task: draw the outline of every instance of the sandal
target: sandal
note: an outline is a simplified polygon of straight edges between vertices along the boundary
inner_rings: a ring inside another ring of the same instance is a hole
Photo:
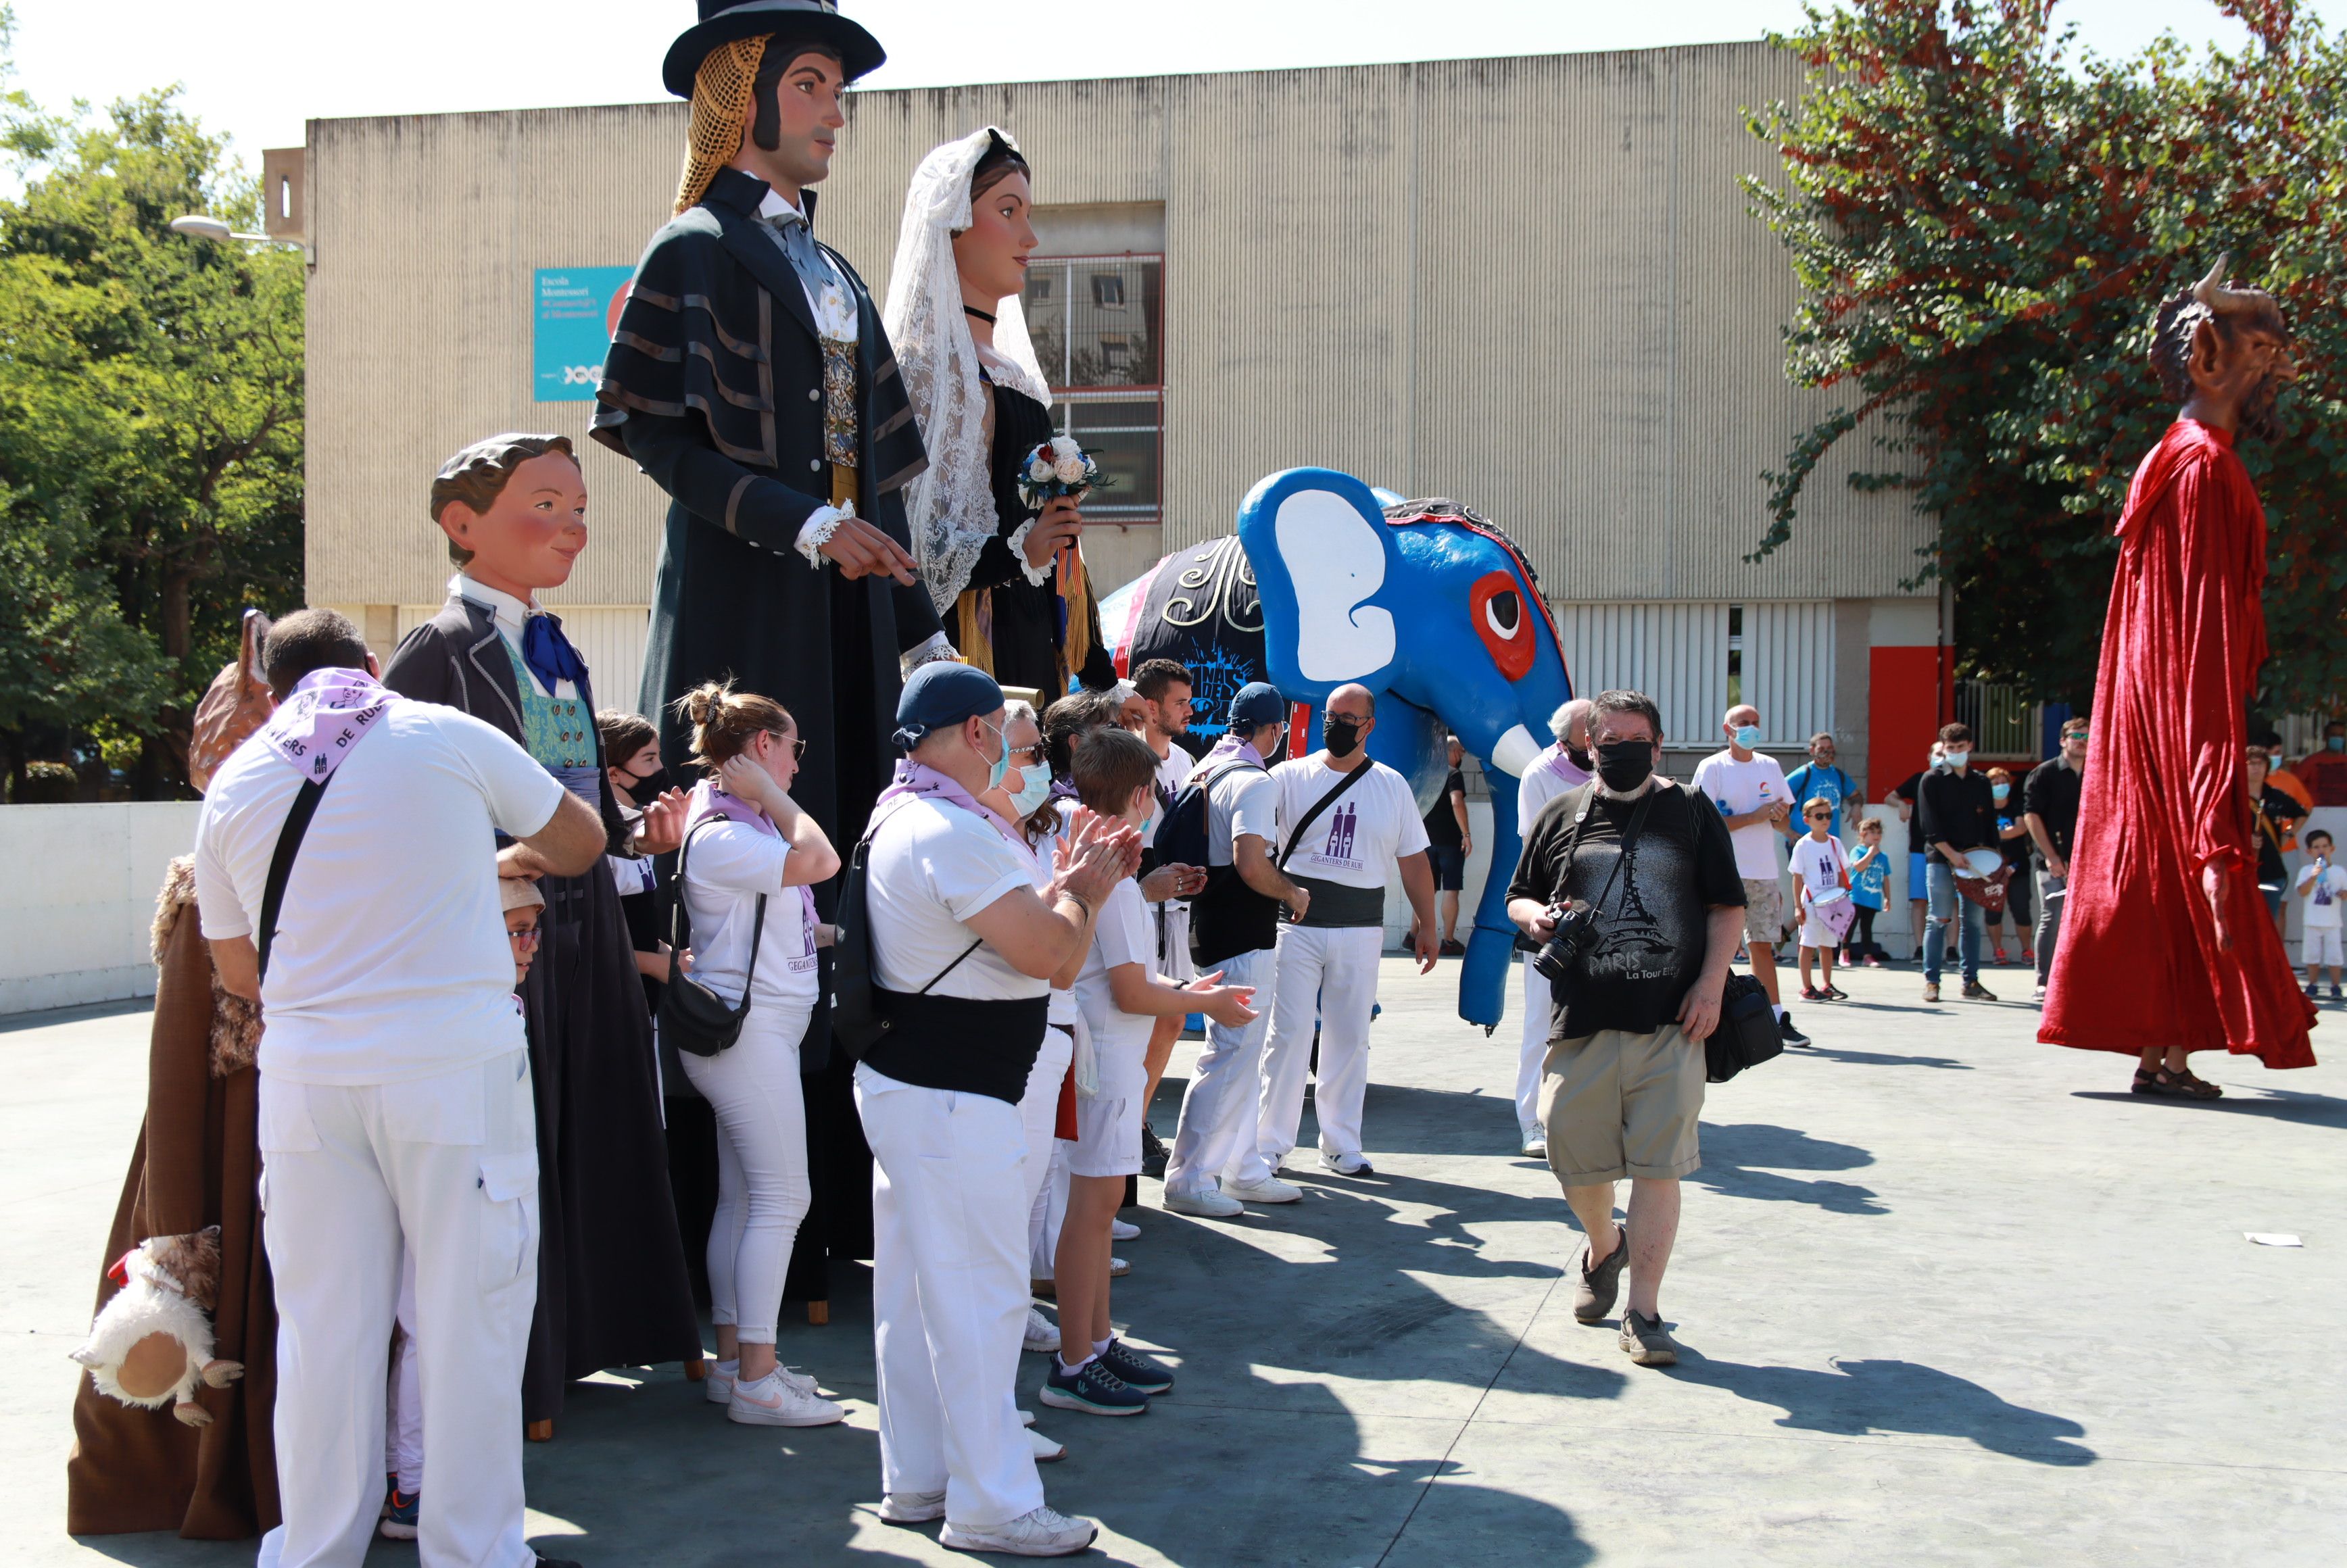
[[[2222,1089],[2197,1078],[2187,1070],[2172,1073],[2164,1069],[2147,1070],[2138,1067],[2135,1074],[2130,1092],[2155,1097],[2203,1100],[2221,1098]]]
[[[2171,1075],[2189,1098],[2206,1101],[2221,1098],[2224,1091],[2220,1087],[2199,1078],[2189,1071],[2188,1067]]]

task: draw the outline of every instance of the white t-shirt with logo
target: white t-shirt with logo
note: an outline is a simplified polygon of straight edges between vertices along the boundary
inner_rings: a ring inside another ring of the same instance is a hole
[[[2314,883],[2314,890],[2299,900],[2304,911],[2304,926],[2313,928],[2337,928],[2342,927],[2342,900],[2347,898],[2347,868],[2335,865],[2321,869],[2321,881],[2317,882],[2318,867],[2311,863],[2299,868],[2296,878],[2296,886],[2302,889]]]
[[[1145,975],[1153,972],[1156,957],[1153,928],[1137,883],[1129,877],[1119,882],[1102,905],[1088,955],[1074,987],[1099,1062],[1099,1098],[1137,1101],[1146,1087],[1145,1051],[1156,1020],[1151,1017],[1122,1012],[1114,1004],[1108,971],[1123,964],[1142,964]]]
[[[1821,842],[1806,833],[1791,845],[1790,866],[1793,873],[1802,878],[1804,887],[1812,895],[1842,886],[1842,875],[1848,868],[1847,856],[1839,842],[1829,836]]]
[[[1690,784],[1695,791],[1709,797],[1723,816],[1747,815],[1766,803],[1788,803],[1791,795],[1779,764],[1773,757],[1756,753],[1748,762],[1736,762],[1731,751],[1724,749],[1705,758],[1696,767]],[[1731,830],[1739,877],[1745,880],[1774,880],[1778,876],[1777,845],[1783,835],[1777,824],[1765,818]]]
[[[751,949],[752,920],[759,894],[767,897],[753,984],[753,1004],[811,1005],[819,994],[815,932],[805,917],[806,898],[803,888],[782,884],[792,848],[785,839],[745,823],[724,820],[696,827],[691,835],[682,894],[691,925],[693,954],[692,976],[733,1006],[739,1003]]]
[[[1267,851],[1276,856],[1280,791],[1267,772],[1254,765],[1223,758],[1210,764],[1214,770],[1208,794],[1208,866],[1224,866],[1235,865],[1234,843],[1237,836],[1253,835],[1263,839]]]
[[[1426,850],[1429,841],[1412,789],[1396,770],[1369,761],[1368,776],[1354,783],[1305,828],[1304,839],[1287,857],[1286,874],[1361,888],[1385,886],[1397,858]],[[1327,753],[1279,764],[1271,775],[1279,787],[1283,834],[1348,776],[1328,766]]]
[[[924,797],[888,803],[887,815],[872,838],[866,862],[868,907],[876,982],[889,991],[917,993],[953,965],[928,994],[994,1000],[1032,999],[1048,993],[1049,979],[1022,975],[982,942],[957,965],[955,961],[978,938],[963,922],[1016,889],[1033,887],[1033,859],[1006,840],[989,821],[966,808]]]
[[[527,838],[552,818],[564,787],[517,743],[487,723],[447,707],[397,698],[333,773],[301,845],[284,892],[262,997],[267,1021],[258,1057],[262,1072],[285,1081],[324,1085],[366,1085],[413,1081],[451,1072],[526,1048],[524,1029],[514,1002],[514,964],[500,907],[494,832]],[[255,936],[274,849],[303,776],[257,739],[239,748],[215,775],[200,816],[194,867],[202,932],[210,939]]]

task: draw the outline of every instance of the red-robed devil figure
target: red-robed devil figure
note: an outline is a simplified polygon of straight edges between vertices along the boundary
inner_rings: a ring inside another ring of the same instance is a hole
[[[2296,374],[2288,324],[2267,292],[2224,286],[2222,257],[2206,279],[2159,307],[2150,357],[2168,396],[2182,404],[2178,417],[2138,468],[2116,530],[2121,542],[2092,708],[2094,747],[2085,775],[2062,923],[2039,1038],[2046,1042],[2139,1056],[2135,1092],[2209,1100],[2222,1091],[2188,1071],[2188,1052],[2218,1050],[2257,1056],[2271,1069],[2312,1065],[2309,1031],[2315,1009],[2299,989],[2259,889],[2244,770],[2248,703],[2268,649],[2260,597],[2266,573],[2264,515],[2235,441],[2271,437],[2276,395]]]

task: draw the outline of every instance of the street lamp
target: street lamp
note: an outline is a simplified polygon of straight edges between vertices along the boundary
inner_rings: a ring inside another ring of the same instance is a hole
[[[206,215],[185,215],[171,220],[168,227],[176,233],[216,242],[224,243],[232,240],[268,242],[272,238],[265,234],[235,231],[226,220]]]

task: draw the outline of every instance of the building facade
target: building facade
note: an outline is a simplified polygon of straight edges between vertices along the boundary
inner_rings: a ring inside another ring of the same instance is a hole
[[[1942,703],[1942,606],[1907,588],[1932,530],[1899,494],[1851,490],[1846,466],[1816,476],[1793,543],[1756,563],[1770,470],[1833,401],[1787,384],[1779,333],[1796,302],[1788,263],[1737,182],[1778,178],[1773,149],[1747,130],[1747,112],[1801,90],[1799,62],[1758,43],[1619,53],[856,93],[815,225],[884,297],[908,175],[929,147],[989,122],[1011,131],[1033,163],[1041,239],[1027,304],[1063,426],[1101,450],[1118,484],[1096,497],[1085,548],[1103,593],[1173,548],[1229,529],[1237,502],[1264,474],[1303,464],[1334,466],[1405,494],[1458,497],[1521,540],[1553,602],[1576,689],[1638,684],[1660,698],[1672,740],[1707,750],[1732,692],[1760,705],[1771,745],[1796,749],[1817,729],[1839,733],[1845,764],[1880,794],[1919,764]],[[431,473],[449,452],[497,429],[558,430],[581,440],[594,541],[558,605],[593,664],[607,705],[632,700],[664,498],[633,466],[584,439],[611,307],[642,244],[669,214],[686,134],[681,102],[604,108],[313,121],[303,155],[272,154],[272,221],[310,247],[308,599],[346,608],[381,646],[436,609],[451,569],[424,506]]]

